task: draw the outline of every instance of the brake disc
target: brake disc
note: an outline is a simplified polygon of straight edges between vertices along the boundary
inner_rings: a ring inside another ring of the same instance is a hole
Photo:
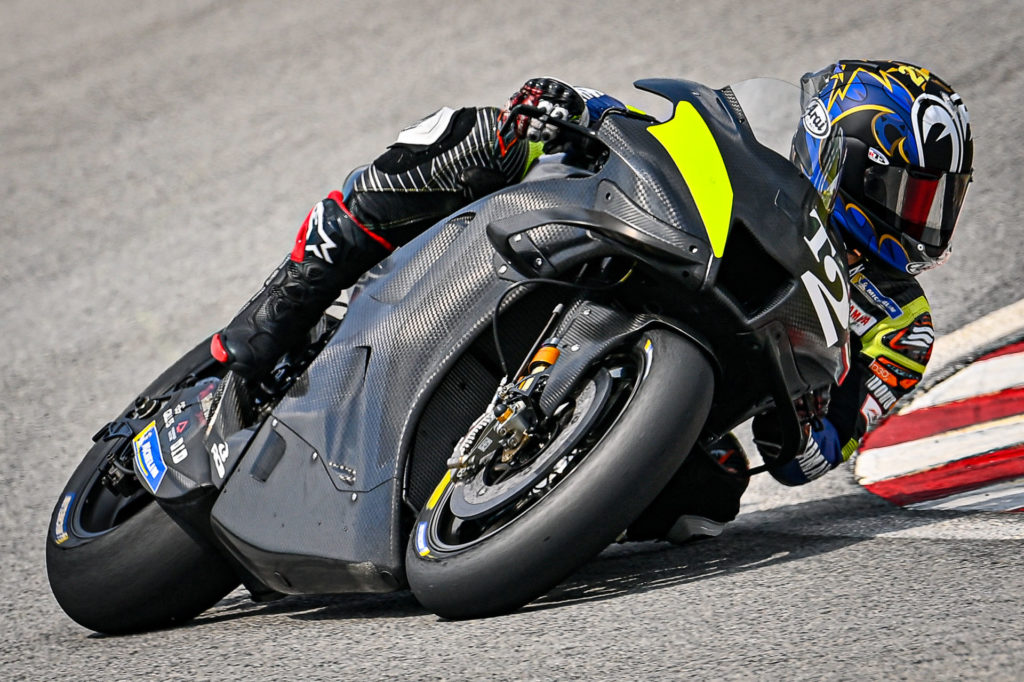
[[[542,481],[551,471],[555,464],[573,449],[595,424],[612,392],[612,379],[606,369],[601,369],[594,377],[586,381],[575,400],[575,408],[568,422],[530,464],[495,484],[488,484],[486,468],[482,469],[467,481],[459,482],[453,486],[450,504],[451,512],[462,519],[474,519],[491,513],[515,501]]]

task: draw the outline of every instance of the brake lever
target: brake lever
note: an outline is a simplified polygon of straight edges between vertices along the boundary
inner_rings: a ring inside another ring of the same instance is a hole
[[[508,115],[499,132],[502,137],[506,136],[518,116],[522,115],[538,121],[545,125],[549,124],[578,136],[590,142],[597,143],[602,147],[606,146],[594,131],[587,127],[566,119],[552,117],[548,111],[531,105],[519,104],[509,109]]]

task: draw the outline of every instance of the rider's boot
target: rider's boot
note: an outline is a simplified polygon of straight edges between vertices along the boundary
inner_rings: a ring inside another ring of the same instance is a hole
[[[677,544],[721,534],[727,523],[735,519],[739,511],[740,499],[749,482],[749,463],[738,440],[730,432],[705,449],[695,447],[678,471],[651,505],[628,529],[625,539],[634,540],[663,539]]]
[[[300,344],[328,306],[367,270],[385,257],[393,249],[387,241],[367,228],[346,209],[341,192],[333,192],[312,209],[300,228],[290,257],[272,274],[263,287],[211,341],[211,352],[214,358],[245,378],[256,379],[266,373],[280,357]]]
[[[665,534],[665,539],[677,544],[721,534],[727,523],[735,519],[739,512],[740,500],[749,483],[749,463],[737,438],[730,432],[711,445],[708,452],[710,456],[701,460],[695,459],[695,464],[699,461],[704,465],[694,470],[686,500],[677,519]]]

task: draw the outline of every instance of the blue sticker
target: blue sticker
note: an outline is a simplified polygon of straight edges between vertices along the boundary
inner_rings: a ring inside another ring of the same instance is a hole
[[[427,556],[430,552],[429,546],[426,539],[428,523],[426,522],[420,522],[418,526],[415,538],[417,553],[421,556]]]
[[[159,435],[154,420],[142,430],[133,440],[136,469],[142,476],[148,488],[155,494],[166,472],[167,468],[162,456],[159,441]]]
[[[55,541],[58,545],[68,540],[69,536],[67,532],[67,527],[70,510],[75,496],[75,492],[68,492],[62,499],[54,525],[54,531]]]
[[[885,295],[868,279],[861,272],[851,278],[851,282],[869,299],[876,305],[883,309],[890,318],[895,319],[903,315],[901,307],[893,300]]]

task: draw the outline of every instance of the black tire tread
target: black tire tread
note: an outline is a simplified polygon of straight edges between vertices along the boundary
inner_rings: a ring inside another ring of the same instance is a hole
[[[710,407],[715,376],[707,359],[695,344],[667,330],[654,330],[641,338],[651,338],[655,349],[650,370],[614,429],[566,479],[526,513],[491,538],[438,560],[418,556],[414,542],[409,543],[406,556],[407,577],[415,597],[428,609],[445,618],[460,619],[491,616],[511,612],[548,591],[614,540],[654,499],[685,458],[699,434]],[[641,433],[645,447],[635,447]]]
[[[188,534],[155,502],[149,503],[136,514],[105,534],[78,539],[82,542],[57,544],[52,530],[60,504],[59,499],[50,520],[46,546],[46,565],[50,586],[58,602],[67,615],[84,627],[107,634],[121,634],[165,627],[185,622],[207,609],[238,585],[239,580],[231,566],[212,547]],[[210,362],[208,338],[188,352],[142,391],[143,396],[165,392],[196,368]],[[111,444],[101,441],[94,444],[68,481],[63,491],[78,491],[89,483]]]

